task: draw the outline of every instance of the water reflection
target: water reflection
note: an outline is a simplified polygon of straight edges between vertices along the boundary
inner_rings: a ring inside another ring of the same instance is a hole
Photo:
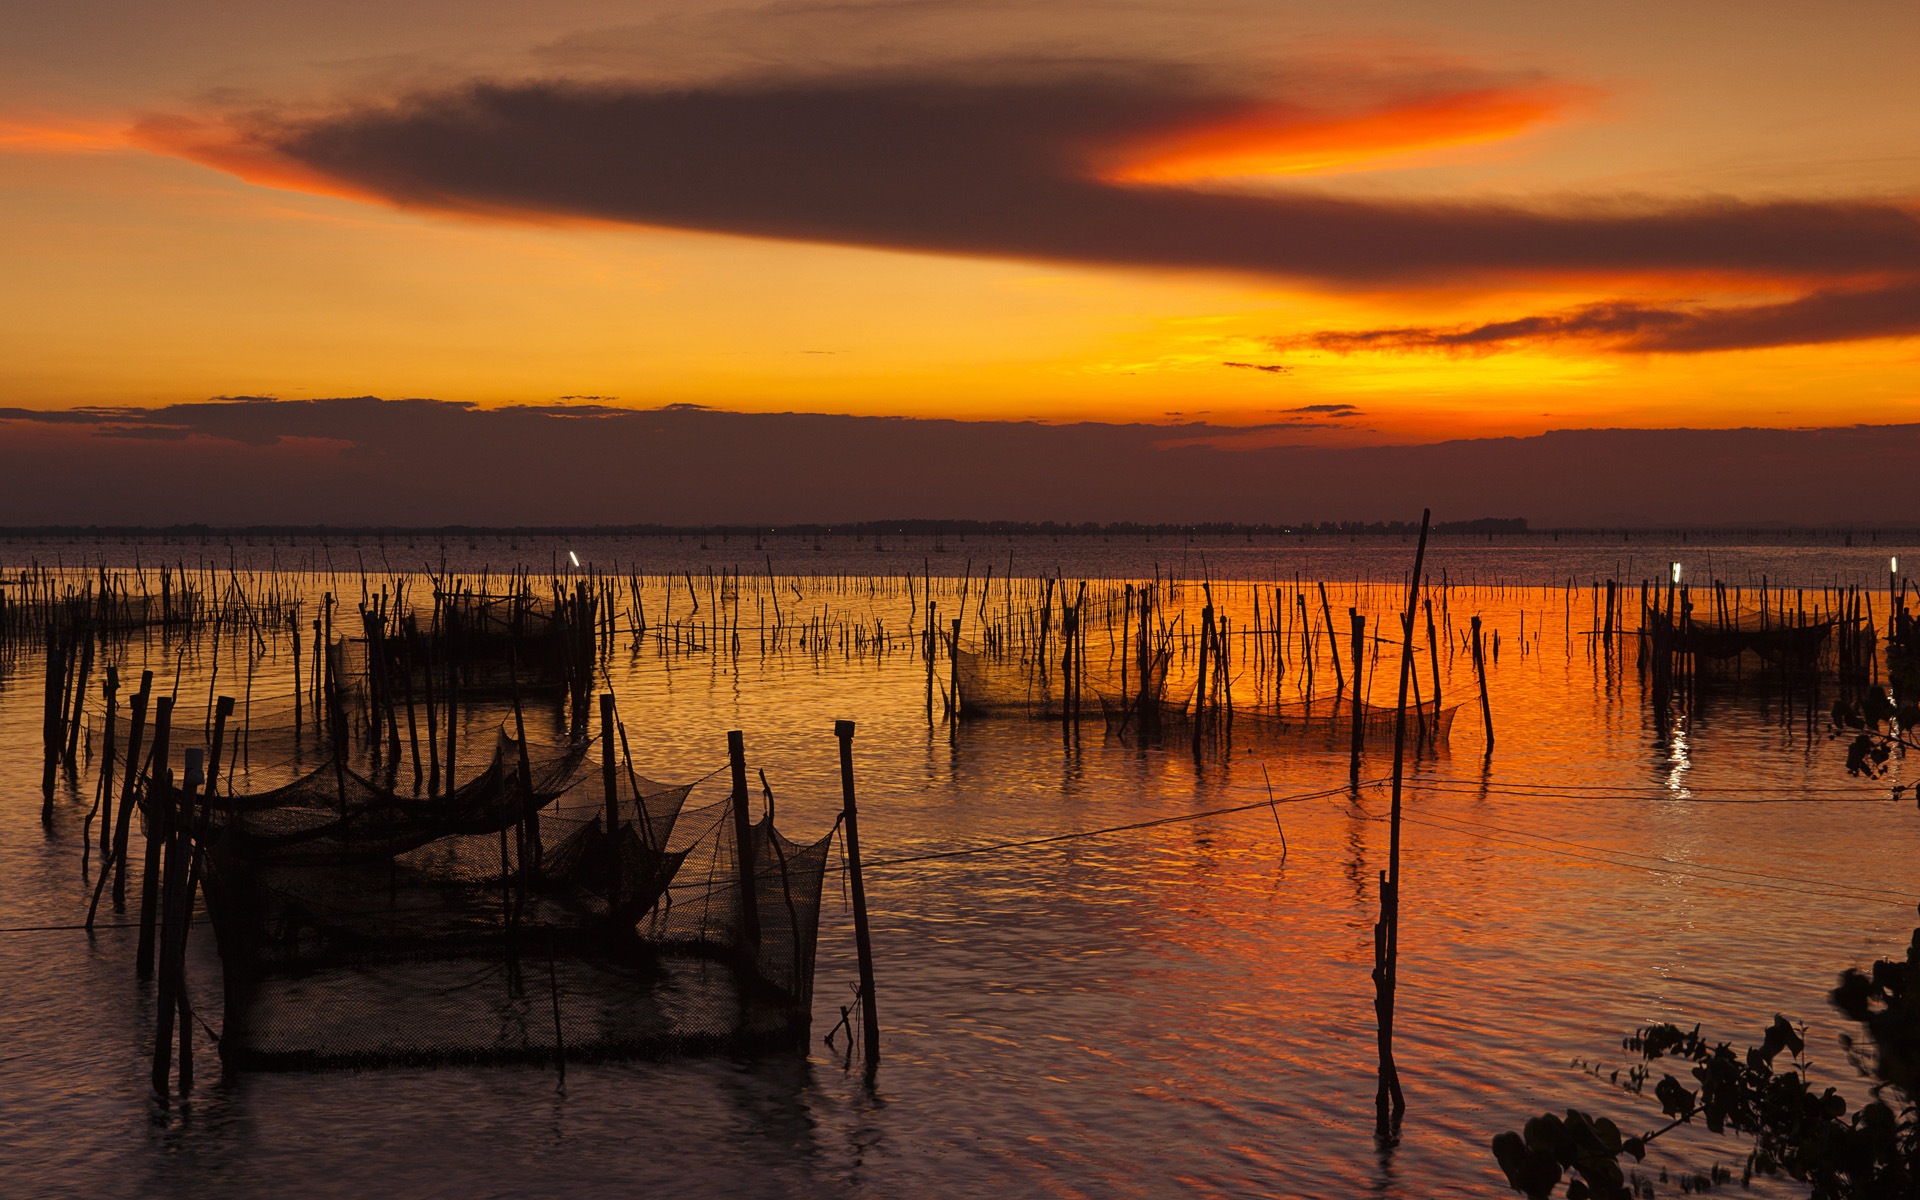
[[[1750,690],[1698,695],[1650,754],[1649,684],[1632,642],[1539,638],[1542,611],[1586,606],[1563,592],[1455,590],[1436,605],[1445,696],[1478,699],[1468,655],[1452,653],[1469,615],[1537,639],[1489,667],[1500,752],[1485,760],[1471,709],[1454,729],[1461,753],[1422,758],[1409,797],[1399,1038],[1411,1109],[1394,1145],[1372,1142],[1371,924],[1377,901],[1372,837],[1382,806],[1368,791],[1288,805],[1285,798],[1347,782],[1341,747],[1235,745],[1229,757],[1106,739],[1101,728],[986,721],[928,728],[915,662],[660,655],[650,643],[608,664],[645,773],[669,781],[699,778],[719,763],[722,730],[742,727],[795,829],[825,827],[839,807],[833,717],[854,717],[864,842],[875,861],[1179,816],[1277,795],[1288,856],[1266,808],[1118,836],[913,864],[869,875],[885,1055],[875,1090],[821,1042],[856,976],[843,906],[826,906],[811,1061],[570,1064],[563,1093],[551,1068],[221,1077],[209,1059],[192,1103],[164,1116],[146,1102],[140,1059],[151,1016],[114,935],[0,939],[0,968],[16,1000],[0,1016],[10,1047],[0,1120],[32,1155],[23,1192],[239,1196],[281,1193],[598,1195],[676,1188],[726,1196],[1214,1195],[1503,1194],[1485,1140],[1580,1087],[1566,1060],[1607,1053],[1619,1035],[1653,1018],[1697,1021],[1733,1037],[1773,1010],[1821,1023],[1833,971],[1868,948],[1901,944],[1911,908],[1840,893],[1844,881],[1877,877],[1895,902],[1916,889],[1906,806],[1737,805],[1723,799],[1836,794],[1840,750],[1811,733],[1812,701]],[[70,921],[86,892],[78,831],[91,797],[63,783],[50,838],[37,824],[37,716],[23,663],[0,698],[0,871],[0,916],[10,925]],[[1768,883],[1805,889],[1769,911],[1773,955],[1753,955],[1752,914]],[[181,663],[183,693],[204,697],[210,662]]]
[[[1686,786],[1686,777],[1692,766],[1690,738],[1686,723],[1682,722],[1674,727],[1667,740],[1667,768],[1664,779],[1665,788],[1677,799],[1687,799],[1691,796]]]

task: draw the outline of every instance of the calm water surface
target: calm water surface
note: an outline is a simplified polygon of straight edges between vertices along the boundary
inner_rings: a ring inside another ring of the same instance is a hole
[[[703,777],[724,763],[724,730],[741,727],[796,837],[826,828],[839,804],[833,719],[854,718],[885,1057],[873,1092],[820,1042],[855,976],[848,912],[831,899],[823,918],[813,1053],[806,1059],[571,1066],[561,1087],[552,1069],[441,1069],[223,1077],[209,1055],[191,1103],[162,1112],[146,1091],[149,994],[132,980],[130,932],[25,931],[79,921],[91,889],[80,860],[84,786],[62,785],[51,832],[38,821],[39,660],[22,656],[0,679],[0,980],[0,1194],[27,1196],[545,1196],[637,1194],[657,1188],[731,1197],[1507,1195],[1486,1141],[1544,1108],[1577,1104],[1651,1127],[1653,1114],[1568,1066],[1575,1057],[1618,1062],[1618,1037],[1649,1020],[1695,1021],[1732,1040],[1755,1035],[1776,1010],[1809,1021],[1816,1072],[1855,1094],[1823,996],[1839,970],[1904,946],[1920,889],[1920,814],[1845,774],[1817,716],[1776,691],[1714,696],[1667,741],[1656,738],[1632,659],[1609,666],[1588,652],[1585,594],[1511,587],[1451,593],[1451,624],[1481,612],[1504,643],[1491,675],[1498,752],[1483,766],[1478,717],[1463,709],[1448,754],[1416,764],[1408,794],[1399,1053],[1410,1109],[1399,1145],[1374,1142],[1371,931],[1386,848],[1385,792],[1288,801],[1345,782],[1345,754],[1316,746],[1215,757],[1110,742],[1095,723],[1069,741],[1059,726],[986,720],[929,731],[923,713],[924,667],[904,653],[877,661],[617,651],[612,667],[641,771],[668,781]],[[1411,556],[1394,545],[1207,551],[1215,578],[1394,579]],[[1716,575],[1884,582],[1884,548],[1715,547]],[[1462,543],[1435,559],[1455,577],[1531,582],[1609,574],[1613,546],[1474,553]],[[1127,833],[887,867],[889,859],[1193,813],[1267,798],[1276,806]],[[1081,549],[1068,573],[1148,575],[1177,559]],[[823,548],[826,571],[877,570],[861,554],[934,555],[920,545],[890,551]],[[1442,656],[1449,703],[1471,692],[1467,655]],[[1038,571],[1051,546],[1015,545],[1015,570]],[[906,627],[906,601],[870,601],[891,626]],[[1636,546],[1635,578],[1676,548]],[[774,567],[797,574],[814,551],[787,546]],[[165,651],[132,642],[122,675]],[[686,564],[720,561],[716,546],[682,548]],[[203,937],[193,971],[218,978]],[[183,696],[206,679],[183,667]]]

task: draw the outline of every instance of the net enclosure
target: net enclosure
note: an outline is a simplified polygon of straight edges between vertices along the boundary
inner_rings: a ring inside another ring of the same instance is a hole
[[[133,719],[116,720],[117,772],[135,771],[142,824],[161,842],[182,819],[220,959],[220,1056],[240,1069],[363,1067],[408,1063],[541,1061],[792,1050],[806,1043],[820,902],[832,833],[803,844],[777,830],[770,811],[750,813],[744,786],[702,805],[690,802],[702,782],[658,783],[635,771],[606,695],[600,737],[540,744],[519,732],[526,722],[519,708],[468,706],[457,725],[472,749],[446,755],[446,769],[424,784],[405,756],[386,753],[384,731],[343,692],[323,706],[322,729],[257,722],[249,731],[253,758],[271,762],[234,775],[238,739],[208,733],[214,785],[189,798],[164,771],[167,735],[187,742],[194,716],[167,731],[170,703],[146,727],[145,772]]]
[[[1128,587],[1117,609],[1110,600],[1096,613],[1109,632],[1106,647],[1097,650],[1087,635],[1095,620],[1084,598],[1024,623],[1034,634],[1017,642],[982,640],[952,646],[953,682],[962,715],[1076,722],[1087,714],[1101,717],[1109,734],[1122,737],[1226,737],[1280,749],[1307,741],[1393,738],[1400,710],[1355,697],[1343,682],[1333,694],[1314,696],[1310,689],[1291,701],[1280,693],[1276,656],[1248,656],[1247,647],[1257,639],[1262,650],[1273,629],[1237,630],[1208,603],[1190,625],[1184,611],[1166,619],[1167,593],[1157,586]],[[1445,747],[1459,706],[1416,698],[1406,706],[1407,730],[1417,746]],[[1182,651],[1184,678],[1172,679],[1176,650]],[[1235,701],[1234,688],[1238,682],[1254,694]]]
[[[790,1047],[804,1042],[810,1018],[813,958],[829,839],[796,844],[764,816],[752,823],[745,855],[735,834],[734,797],[688,812],[689,784],[667,785],[587,761],[583,746],[536,754],[501,732],[490,765],[478,776],[439,796],[407,796],[330,762],[274,793],[224,798],[225,811],[207,820],[204,887],[224,974],[223,1058],[243,1068],[362,1066],[409,1062],[579,1059]],[[611,773],[611,793],[590,785]]]

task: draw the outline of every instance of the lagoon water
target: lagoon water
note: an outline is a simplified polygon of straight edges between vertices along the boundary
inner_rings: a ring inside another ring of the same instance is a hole
[[[609,666],[645,774],[670,781],[705,777],[725,763],[724,730],[741,728],[795,835],[826,829],[839,805],[833,719],[853,718],[885,1056],[872,1091],[822,1041],[855,979],[849,913],[833,898],[824,912],[812,1052],[806,1057],[592,1065],[421,1069],[223,1076],[209,1054],[190,1102],[163,1111],[146,1090],[151,997],[133,981],[130,931],[76,932],[92,888],[80,855],[89,777],[61,783],[50,829],[39,817],[40,660],[22,652],[0,676],[0,1194],[11,1196],[563,1196],[649,1194],[762,1197],[1496,1196],[1507,1193],[1486,1143],[1544,1108],[1579,1106],[1649,1129],[1657,1113],[1569,1065],[1575,1058],[1620,1065],[1619,1038],[1647,1022],[1673,1019],[1745,1044],[1779,1011],[1807,1022],[1815,1074],[1860,1097],[1823,996],[1839,970],[1903,948],[1920,898],[1920,815],[1883,782],[1848,778],[1817,703],[1773,686],[1711,693],[1666,739],[1657,735],[1632,653],[1609,661],[1587,636],[1592,578],[1642,579],[1681,559],[1693,575],[1798,587],[1886,583],[1886,556],[1920,549],[1817,538],[1672,543],[1600,534],[1585,540],[1443,538],[1433,552],[1452,627],[1479,613],[1503,644],[1489,675],[1498,746],[1483,762],[1478,714],[1463,707],[1448,752],[1409,767],[1398,1047],[1409,1110],[1397,1145],[1373,1137],[1372,929],[1387,839],[1385,790],[1316,796],[1347,781],[1345,752],[1322,744],[1204,756],[1016,719],[927,726],[923,666],[915,657],[792,654],[723,656],[620,642]],[[1329,582],[1337,610],[1355,590],[1379,614],[1411,564],[1412,540],[927,538],[867,539],[541,539],[428,540],[10,543],[8,560],[337,571],[309,582],[350,596],[399,572],[583,561],[662,576],[715,565],[778,578],[790,605],[863,612],[904,631],[911,606],[873,587],[870,575],[1007,576],[1194,579]],[[911,862],[892,861],[1245,805],[1271,796],[1274,806],[1102,836]],[[205,695],[205,664],[178,665],[159,640],[134,639],[119,650],[122,672],[179,665],[182,695]],[[1681,1139],[1668,1163],[1737,1159],[1738,1146]],[[1468,655],[1442,651],[1448,703],[1472,693]],[[203,938],[191,969],[218,971]]]

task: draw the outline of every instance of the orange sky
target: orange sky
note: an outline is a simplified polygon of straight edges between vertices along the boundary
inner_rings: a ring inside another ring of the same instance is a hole
[[[295,161],[257,134],[475,81],[563,80],[646,90],[920,73],[970,81],[1043,75],[1075,57],[1166,63],[1232,80],[1247,102],[1088,142],[1055,167],[1117,191],[1203,190],[1400,205],[1494,203],[1593,215],[1727,200],[1913,205],[1920,197],[1920,84],[1893,48],[1917,44],[1910,6],[1853,6],[1843,18],[1779,5],[1463,7],[1445,21],[1425,4],[1219,6],[872,4],[854,25],[846,7],[558,4],[533,15],[515,4],[385,7],[197,1],[165,14],[132,13],[112,29],[53,8],[23,14],[0,68],[0,407],[153,404],[232,394],[427,396],[499,404],[616,396],[619,404],[1058,420],[1196,418],[1249,425],[1318,406],[1351,405],[1358,414],[1305,422],[1303,441],[1405,441],[1593,426],[1782,426],[1911,420],[1920,388],[1920,350],[1903,309],[1809,343],[1672,352],[1610,334],[1554,335],[1451,348],[1332,349],[1315,334],[1404,329],[1452,331],[1622,302],[1666,314],[1793,301],[1814,293],[1910,285],[1912,264],[1854,263],[1811,270],[1551,267],[1364,282],[1261,269],[1098,261],[1073,249],[960,253],[864,234],[751,236],[727,221],[631,219],[467,197],[405,202],[345,171]]]

